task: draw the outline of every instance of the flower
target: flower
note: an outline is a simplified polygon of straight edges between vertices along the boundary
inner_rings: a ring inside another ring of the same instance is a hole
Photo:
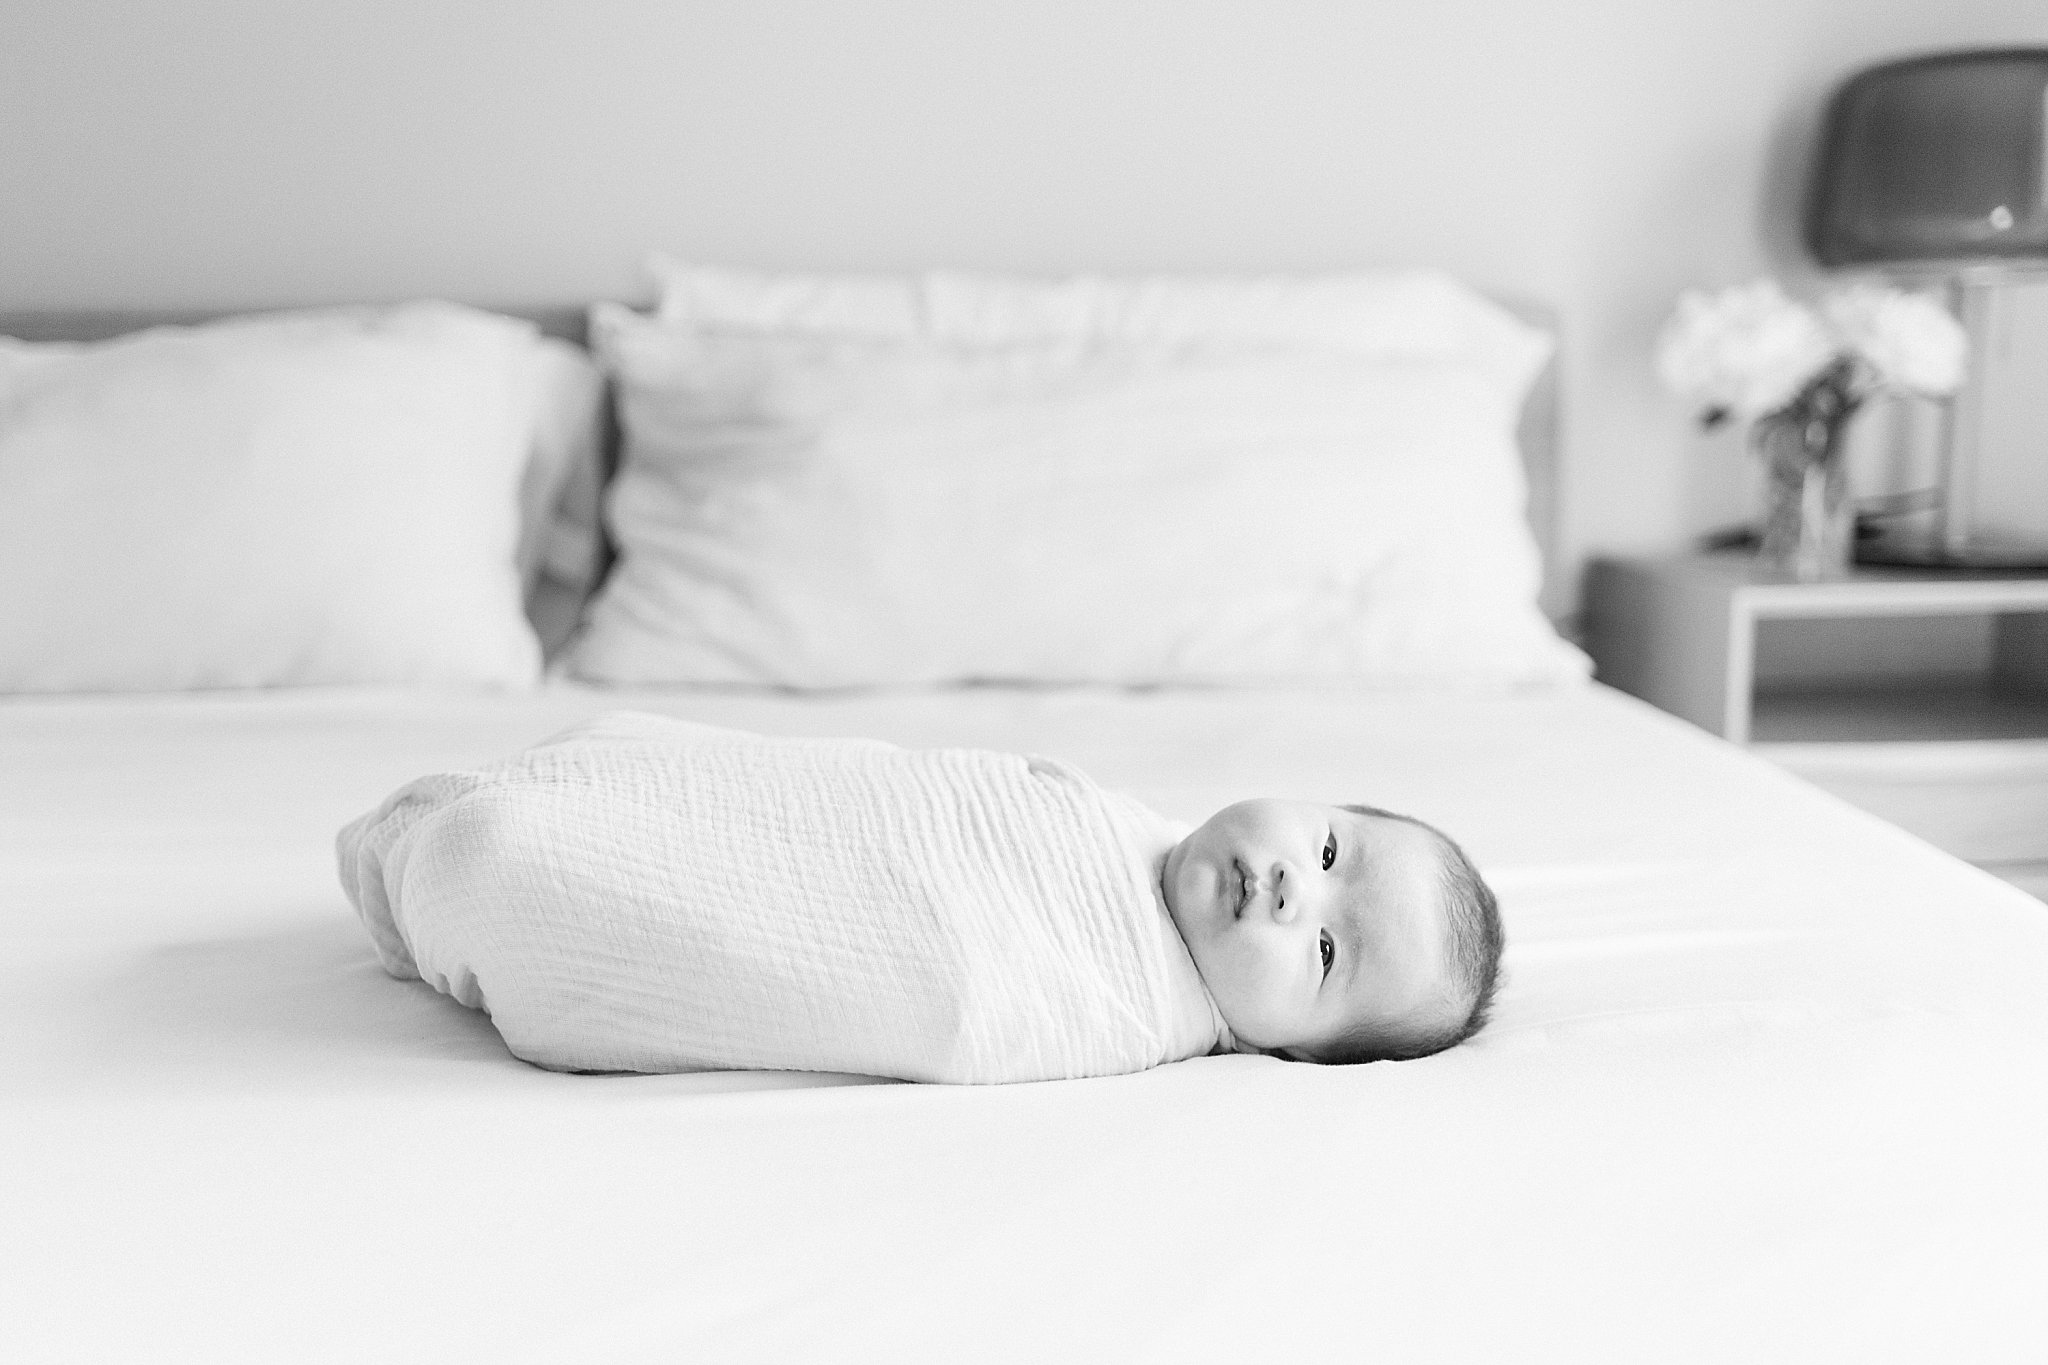
[[[1935,396],[1955,392],[1964,377],[1968,341],[1958,321],[1938,302],[1923,295],[1867,283],[1842,288],[1825,299],[1819,312],[1787,296],[1773,281],[1765,279],[1712,292],[1686,291],[1658,340],[1657,366],[1667,388],[1702,401],[1702,422],[1709,427],[1732,415],[1748,419],[1822,420],[1837,428],[1874,392],[1885,388]]]
[[[1658,368],[1663,381],[1674,391],[1703,400],[1709,425],[1732,413],[1750,419],[1783,407],[1837,354],[1836,342],[1815,312],[1787,297],[1773,281],[1763,280],[1714,292],[1686,291],[1658,340]]]
[[[1790,298],[1767,279],[1714,292],[1685,292],[1658,339],[1657,367],[1666,386],[1702,401],[1701,423],[1710,428],[1734,414],[1750,420],[1752,445],[1767,469],[1772,501],[1757,543],[1762,561],[1803,581],[1831,576],[1852,562],[1858,528],[1853,503],[1847,498],[1846,434],[1861,405],[1874,393],[1888,389],[1932,395],[1952,393],[1963,380],[1967,349],[1965,332],[1944,307],[1927,297],[1869,283],[1848,286],[1826,297],[1818,311]]]
[[[1946,309],[1928,297],[1870,285],[1857,285],[1836,293],[1823,304],[1829,324],[1851,351],[1874,371],[1880,384],[1933,397],[1953,393],[1962,383],[1966,370],[1967,338],[1959,323]]]

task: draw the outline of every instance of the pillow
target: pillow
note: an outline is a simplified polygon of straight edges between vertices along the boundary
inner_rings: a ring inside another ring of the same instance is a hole
[[[524,382],[533,404],[530,458],[520,488],[520,534],[516,555],[523,584],[530,600],[545,578],[565,587],[588,589],[602,560],[598,503],[601,489],[604,387],[602,375],[584,349],[556,338],[535,335],[527,353],[531,374]]]
[[[547,655],[553,656],[567,640],[605,564],[600,507],[604,474],[603,449],[606,419],[604,379],[585,349],[551,337],[537,337],[530,354],[533,372],[527,384],[535,405],[531,455],[520,490],[520,535],[516,556],[524,592],[525,613]]]
[[[925,339],[970,347],[1071,340],[1200,344],[1229,341],[1340,350],[1364,359],[1448,361],[1477,368],[1502,389],[1520,396],[1551,353],[1549,339],[1443,272],[1424,270],[1358,272],[1315,276],[1075,278],[1051,281],[939,271],[921,276],[771,274],[689,265],[656,254],[648,264],[660,290],[656,314],[662,321],[721,330]]]
[[[563,671],[593,682],[750,683],[811,688],[962,682],[1515,684],[1583,678],[1585,659],[1557,638],[1534,604],[1540,570],[1511,432],[1543,339],[1485,303],[1436,279],[1383,291],[1406,308],[1433,294],[1442,302],[1412,333],[1372,316],[1345,333],[1342,309],[1307,286],[1245,285],[1313,302],[1319,330],[1289,337],[1284,308],[1230,312],[1230,284],[1106,286],[1085,306],[1052,299],[1060,287],[958,279],[703,290],[703,283],[746,279],[697,271],[690,292],[667,291],[661,319],[602,304],[593,311],[593,348],[617,382],[626,449],[608,509],[621,558],[568,653]],[[1492,343],[1466,345],[1475,317]]]
[[[552,468],[533,474],[541,366],[531,326],[450,304],[267,315],[147,331],[91,345],[0,342],[0,691],[157,690],[332,683],[528,684],[538,675],[539,645],[521,613],[520,496],[545,506],[561,496],[575,443],[560,440]],[[548,538],[536,536],[524,554],[537,574]]]

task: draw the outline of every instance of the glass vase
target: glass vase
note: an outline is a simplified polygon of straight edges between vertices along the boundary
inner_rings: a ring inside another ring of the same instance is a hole
[[[1799,581],[1819,581],[1848,575],[1854,552],[1854,509],[1850,497],[1840,424],[1765,419],[1758,425],[1757,442],[1766,464],[1766,506],[1758,557],[1766,571]]]

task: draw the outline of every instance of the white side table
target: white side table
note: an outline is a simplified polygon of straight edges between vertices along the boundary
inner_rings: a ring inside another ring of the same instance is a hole
[[[1587,582],[1586,635],[1601,679],[1762,755],[2048,900],[2048,577],[1862,569],[1839,581],[1801,583],[1764,573],[1746,553],[1594,561]]]

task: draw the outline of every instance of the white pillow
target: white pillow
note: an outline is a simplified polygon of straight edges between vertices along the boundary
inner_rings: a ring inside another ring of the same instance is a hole
[[[1207,327],[1134,325],[1133,310],[1074,306],[1075,330],[1017,322],[1029,313],[1004,299],[1029,285],[871,281],[666,298],[667,323],[604,304],[593,310],[593,346],[618,385],[627,446],[608,509],[622,559],[591,608],[565,671],[594,681],[759,683],[814,688],[955,681],[1244,682],[1501,685],[1584,677],[1585,659],[1557,638],[1534,604],[1539,571],[1512,434],[1520,399],[1545,342],[1497,309],[1482,319],[1498,343],[1464,347],[1468,317],[1492,306],[1460,290],[1406,348],[1391,325],[1291,342],[1273,325],[1232,336],[1225,309]],[[1196,287],[1182,308],[1157,281],[1149,317],[1193,318],[1228,290]],[[1389,295],[1448,297],[1429,276],[1428,286]]]
[[[918,339],[975,347],[1054,341],[1149,342],[1199,345],[1238,342],[1339,350],[1364,358],[1449,361],[1475,368],[1500,389],[1521,395],[1551,353],[1550,340],[1443,271],[1414,270],[1244,277],[1080,277],[1052,280],[942,272],[918,276],[773,274],[690,265],[656,254],[648,264],[660,290],[656,314],[663,321],[717,330]]]
[[[521,611],[521,483],[538,505],[560,495],[562,474],[530,475],[537,420],[535,333],[529,325],[447,304],[255,316],[188,328],[159,328],[91,346],[0,341],[0,691],[154,690],[366,682],[529,684],[538,674],[539,646]]]
[[[536,370],[529,382],[535,403],[532,452],[520,490],[521,532],[516,555],[524,590],[525,612],[546,654],[553,657],[568,640],[604,564],[600,506],[604,473],[603,448],[607,416],[605,380],[585,349],[550,337],[538,337],[530,355]]]
[[[530,457],[520,488],[521,523],[516,558],[529,600],[544,577],[569,588],[589,588],[601,556],[599,519],[596,506],[600,492],[605,389],[603,377],[585,349],[558,339],[534,335],[527,355],[532,374],[526,381],[533,407]]]

